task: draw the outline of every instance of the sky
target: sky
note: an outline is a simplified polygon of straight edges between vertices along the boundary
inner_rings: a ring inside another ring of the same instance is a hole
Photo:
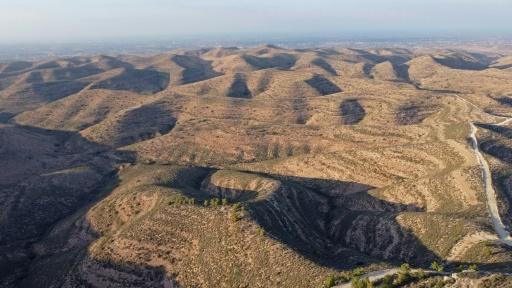
[[[279,35],[293,37],[332,36],[345,38],[370,37],[455,36],[459,35],[496,36],[508,36],[512,34],[512,0],[317,0],[313,1],[297,0],[114,0],[0,0],[0,43],[29,42],[33,43],[123,40],[152,38],[209,37],[232,36],[237,37]]]

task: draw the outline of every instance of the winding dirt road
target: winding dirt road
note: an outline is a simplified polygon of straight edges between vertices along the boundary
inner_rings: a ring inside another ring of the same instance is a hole
[[[394,269],[389,269],[376,271],[367,273],[362,276],[361,275],[361,279],[367,279],[367,278],[372,282],[374,282],[383,278],[389,275],[397,274],[396,273],[400,270],[397,268],[392,268]],[[332,287],[334,288],[348,288],[352,287],[352,285],[349,281],[349,283],[342,284],[337,286]]]
[[[484,187],[488,209],[490,214],[494,229],[500,241],[505,244],[512,247],[512,238],[509,231],[507,229],[500,216],[497,202],[497,196],[492,181],[492,175],[488,164],[479,148],[478,141],[476,135],[478,129],[473,122],[469,122],[471,128],[471,132],[469,136],[471,140],[471,145],[473,150],[482,169],[482,174]],[[361,276],[361,279],[368,279],[373,282],[381,279],[389,275],[392,275],[397,273],[399,269],[395,268],[393,269],[389,269],[370,272]],[[490,114],[484,111],[479,107],[467,100],[459,96],[455,96],[467,103],[481,112],[494,117],[498,117],[506,119],[493,125],[502,126],[512,122],[512,117],[503,117]],[[352,287],[352,283],[345,283],[345,284],[334,286],[336,288],[348,288]],[[430,273],[435,273],[434,271],[430,271],[426,270]]]
[[[471,132],[469,136],[471,140],[473,149],[479,163],[482,168],[482,173],[488,209],[490,214],[494,229],[500,241],[505,244],[512,247],[512,237],[503,222],[499,213],[496,192],[492,183],[492,175],[488,164],[480,150],[476,136],[478,129],[473,122],[469,122],[471,127]],[[459,99],[467,103],[471,106],[475,108],[480,112],[494,117],[498,117],[504,119],[503,121],[493,125],[502,126],[512,122],[512,117],[506,117],[489,114],[473,103],[457,95],[454,95]]]
[[[497,195],[492,183],[492,176],[490,171],[488,162],[486,161],[479,148],[477,139],[476,134],[478,130],[474,123],[470,121],[471,129],[470,137],[473,149],[476,155],[477,159],[480,164],[482,168],[482,173],[484,184],[484,188],[486,195],[488,209],[490,214],[494,229],[499,237],[500,241],[509,246],[512,246],[512,238],[509,232],[503,222],[499,213],[497,201]],[[506,124],[512,121],[512,118],[507,118],[507,119],[495,125],[501,126]]]
[[[401,270],[398,268],[391,268],[393,269],[388,269],[370,272],[365,274],[360,277],[360,279],[369,279],[372,283],[385,277],[389,275],[393,275],[398,273]],[[446,272],[440,272],[431,270],[417,269],[411,269],[410,272],[415,273],[415,272],[419,272],[420,270],[427,275],[449,275],[452,273]],[[350,281],[349,283],[345,283],[340,285],[335,286],[332,288],[348,288],[352,287],[352,283]]]

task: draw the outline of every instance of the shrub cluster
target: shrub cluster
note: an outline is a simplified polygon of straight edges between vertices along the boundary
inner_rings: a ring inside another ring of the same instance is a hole
[[[184,205],[186,204],[191,205],[195,205],[196,201],[194,198],[191,198],[179,195],[180,196],[176,196],[171,199],[168,204],[171,205]]]
[[[354,279],[357,279],[365,273],[365,270],[362,268],[357,268],[351,271],[346,271],[339,273],[335,275],[329,275],[324,282],[324,284],[321,288],[328,288],[333,287],[339,284],[349,282]]]

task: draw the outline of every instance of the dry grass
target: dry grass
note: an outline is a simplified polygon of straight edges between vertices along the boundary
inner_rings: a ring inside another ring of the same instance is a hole
[[[467,141],[470,120],[491,124],[499,119],[483,112],[512,116],[509,99],[512,95],[512,73],[508,67],[510,55],[495,59],[462,52],[391,49],[319,49],[291,50],[270,46],[173,52],[153,56],[81,57],[35,63],[17,62],[0,66],[0,121],[13,123],[0,126],[0,181],[3,212],[21,208],[25,223],[32,224],[49,216],[50,207],[63,200],[69,209],[40,224],[38,232],[21,238],[18,255],[7,253],[13,246],[0,237],[0,259],[16,259],[28,288],[43,279],[47,284],[107,286],[154,286],[177,283],[185,287],[308,287],[319,286],[328,274],[360,265],[396,264],[407,260],[424,266],[433,259],[510,267],[511,251],[486,238],[479,242],[475,235],[492,235],[483,192],[480,168]],[[510,136],[506,133],[478,130],[499,187],[502,215],[510,215]],[[105,187],[104,179],[119,179],[91,209],[91,199],[85,202],[79,184],[96,192]],[[11,213],[0,212],[0,224],[13,230]],[[25,244],[31,242],[39,251],[35,259],[29,259]],[[35,200],[21,191],[47,191]],[[137,163],[127,168],[118,164],[128,160]],[[43,276],[51,270],[60,272],[55,277]],[[62,191],[74,191],[61,200]],[[13,231],[0,228],[0,236]],[[230,203],[222,206],[221,198]]]

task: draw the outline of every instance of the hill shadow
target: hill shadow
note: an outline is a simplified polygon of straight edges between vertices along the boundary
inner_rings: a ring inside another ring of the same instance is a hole
[[[362,49],[348,48],[348,50],[350,50],[356,53],[355,55],[359,57],[363,60],[373,62],[371,63],[376,64],[388,61],[394,64],[394,65],[398,65],[403,64],[410,60],[411,60],[411,56],[407,54],[400,54],[384,55],[374,54]]]
[[[512,107],[512,98],[504,96],[500,97],[495,100],[497,101],[502,105],[510,107]]]
[[[243,172],[274,181],[279,184],[262,198],[261,191],[253,189],[237,190],[227,187],[220,187],[213,193],[205,184],[217,169],[190,166],[181,170],[165,187],[178,188],[180,192],[187,196],[203,200],[215,198],[229,198],[231,203],[237,202],[241,203],[248,216],[261,226],[266,235],[284,244],[305,258],[321,266],[337,269],[350,269],[375,263],[387,262],[394,264],[408,262],[412,265],[426,267],[434,260],[441,262],[440,258],[426,247],[408,230],[400,226],[395,217],[402,212],[423,212],[413,205],[404,205],[388,202],[377,198],[370,193],[372,186],[360,183],[288,176],[261,173]],[[57,251],[32,260],[29,276],[18,281],[18,287],[39,287],[62,286],[64,279],[69,287],[86,287],[101,277],[103,282],[124,287],[180,287],[176,279],[177,275],[171,274],[158,264],[144,264],[121,261],[103,257],[93,256],[88,250],[91,244],[100,237],[100,233],[94,230],[84,216],[92,204],[73,215],[70,222],[57,228],[66,239],[48,237],[51,246]],[[68,248],[70,236],[83,233],[84,227],[88,235]],[[500,263],[495,265],[481,265],[487,269],[506,269],[508,263]],[[176,260],[171,251],[167,254],[163,253],[161,258],[171,264]],[[116,175],[110,184],[103,195],[108,195],[119,181]],[[378,251],[388,251],[395,257],[387,257]],[[459,263],[449,263],[450,267],[457,267]],[[195,209],[213,209],[203,208],[200,203]]]
[[[153,138],[157,135],[164,135],[170,133],[175,126],[177,120],[171,113],[159,105],[155,104],[148,105],[145,105],[129,111],[122,116],[115,128],[116,132],[112,137],[112,145],[115,147],[119,147],[147,140]]]
[[[477,127],[485,129],[489,131],[497,134],[502,137],[504,137],[508,139],[512,139],[512,128],[507,127],[505,126],[501,126],[492,124],[482,123],[475,123],[475,124]]]
[[[401,105],[396,109],[395,120],[397,124],[402,125],[413,125],[418,124],[422,122],[427,118],[439,110],[439,106],[435,104],[429,103],[423,99],[418,101],[412,101],[405,103]]]
[[[169,73],[148,69],[124,69],[122,73],[118,75],[95,84],[90,89],[99,89],[120,90],[129,91],[141,94],[153,94],[165,90],[170,82]]]
[[[424,264],[441,259],[426,247],[411,232],[401,226],[395,219],[400,212],[423,212],[419,207],[388,202],[372,196],[369,192],[373,187],[360,183],[288,176],[247,172],[280,183],[279,187],[270,192],[264,192],[252,189],[246,190],[239,190],[228,187],[219,187],[209,182],[209,192],[201,190],[207,193],[214,193],[210,197],[226,198],[230,201],[240,201],[254,221],[262,227],[267,235],[283,243],[298,253],[320,265],[337,269],[343,269],[385,261],[399,263],[405,261],[418,264]],[[385,234],[382,227],[391,230]]]
[[[38,259],[31,267],[31,274],[17,283],[17,287],[35,288],[44,287],[108,287],[99,285],[95,280],[101,278],[102,285],[116,285],[111,287],[138,287],[142,288],[165,287],[181,287],[175,280],[176,275],[169,275],[163,266],[153,266],[103,259],[94,258],[88,254],[86,248],[91,243],[87,242],[87,244],[82,247],[46,258]],[[102,270],[110,272],[101,274]],[[94,274],[98,272],[100,270],[100,274]]]
[[[205,80],[222,75],[224,74],[218,72],[213,69],[212,65],[212,61],[207,61],[195,55],[175,55],[170,59],[178,65],[183,68],[181,83],[183,84],[187,84]]]
[[[483,152],[511,165],[512,163],[512,145],[506,142],[512,138],[512,129],[507,127],[490,124],[476,123],[475,125],[480,128],[484,129],[492,133],[490,137],[479,137],[479,147]]]
[[[5,66],[1,72],[5,74],[8,73],[18,72],[21,71],[31,68],[33,65],[33,63],[32,62],[24,61],[14,61]]]
[[[341,121],[343,125],[354,125],[360,122],[365,118],[366,112],[362,105],[361,105],[357,99],[348,99],[341,102],[339,110],[340,110]]]
[[[288,70],[294,66],[297,60],[296,56],[289,54],[282,53],[269,57],[260,57],[249,55],[244,55],[242,56],[245,61],[252,66],[257,69],[264,69],[275,68],[283,70]]]
[[[112,151],[106,146],[89,141],[76,132],[56,131],[28,126],[11,125],[0,128],[0,164],[3,168],[0,172],[0,194],[2,213],[0,220],[0,284],[15,283],[24,278],[35,256],[32,245],[41,240],[58,222],[100,198],[104,196],[111,184],[115,185],[117,167],[122,163],[135,161],[133,153],[129,152]]]
[[[240,73],[236,73],[238,74],[235,74],[234,79],[230,87],[229,88],[227,95],[227,97],[248,99],[252,97],[252,94],[249,88],[248,88],[246,79],[244,75]]]
[[[512,64],[504,64],[506,65],[501,65],[493,66],[490,68],[494,68],[503,70],[512,68]]]
[[[322,58],[317,58],[312,61],[312,63],[315,65],[323,69],[327,72],[334,76],[337,76],[338,74],[336,70],[325,60]]]
[[[436,62],[451,69],[466,70],[480,71],[484,70],[488,68],[488,64],[482,63],[480,59],[468,59],[462,56],[454,55],[443,57],[432,57]],[[471,61],[476,60],[478,61]]]
[[[343,90],[337,85],[330,80],[323,76],[318,74],[315,74],[312,78],[305,80],[305,82],[317,91],[320,95],[325,96],[332,94],[343,92]]]

